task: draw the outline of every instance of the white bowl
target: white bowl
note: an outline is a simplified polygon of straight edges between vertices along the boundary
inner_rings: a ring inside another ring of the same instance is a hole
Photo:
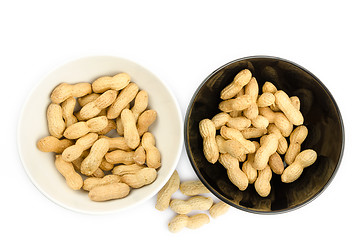
[[[61,206],[74,211],[93,214],[114,212],[136,206],[154,196],[165,184],[175,169],[180,157],[183,144],[183,125],[181,112],[174,96],[166,85],[148,70],[133,62],[121,58],[110,56],[93,56],[83,58],[67,63],[48,74],[33,90],[24,105],[18,127],[18,145],[20,157],[27,174],[35,186],[48,198]],[[156,139],[156,145],[161,152],[162,160],[162,165],[158,172],[157,179],[150,185],[137,189],[133,189],[126,198],[104,202],[94,202],[89,199],[87,192],[82,190],[74,191],[67,186],[64,179],[56,169],[54,163],[54,154],[41,152],[37,149],[36,144],[39,139],[48,135],[46,116],[46,110],[50,102],[50,92],[61,82],[73,83],[82,82],[91,82],[100,76],[113,75],[120,72],[127,72],[140,89],[146,90],[149,95],[149,107],[157,111],[157,119],[150,129]]]

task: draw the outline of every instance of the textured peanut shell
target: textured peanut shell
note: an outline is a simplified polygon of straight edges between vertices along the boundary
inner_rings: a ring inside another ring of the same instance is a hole
[[[115,164],[112,164],[108,162],[107,162],[105,158],[103,158],[99,167],[101,170],[106,171],[111,171],[113,169],[114,165]]]
[[[250,141],[245,139],[239,130],[232,128],[228,128],[230,127],[223,126],[222,128],[221,126],[220,132],[221,136],[225,138],[226,139],[230,139],[238,141],[245,149],[247,151],[244,153],[251,153],[255,152],[255,145]]]
[[[281,132],[276,125],[272,123],[271,125],[270,123],[267,129],[269,134],[272,133],[276,134],[278,136],[279,142],[277,152],[280,154],[285,154],[288,148],[288,144],[286,139],[285,138],[281,133]]]
[[[250,71],[251,70],[245,69],[241,71],[235,76],[233,81],[221,91],[220,96],[220,98],[224,100],[229,99],[237,95],[243,87],[244,86],[250,82],[252,75]]]
[[[37,142],[37,147],[40,151],[45,152],[50,152],[61,153],[67,148],[72,145],[73,145],[73,141],[67,139],[63,139],[59,140],[59,139],[53,136],[48,136],[41,139]]]
[[[98,186],[89,191],[89,197],[92,201],[96,201],[98,202],[110,200],[114,199],[118,199],[126,197],[129,193],[130,192],[130,188],[127,184],[123,183],[110,183],[112,184],[102,185]]]
[[[257,138],[262,136],[267,133],[267,129],[263,129],[251,127],[241,131],[242,134],[245,139]]]
[[[87,150],[85,150],[80,157],[71,162],[73,164],[74,168],[77,172],[81,172],[81,164],[84,159],[89,153],[89,151]],[[99,168],[97,169],[96,169],[94,173],[90,176],[95,177],[101,178],[105,176],[105,173]]]
[[[116,124],[114,120],[108,120],[108,123],[106,127],[100,131],[97,132],[97,134],[102,135],[104,135],[115,129],[116,129]]]
[[[275,102],[277,106],[285,115],[291,123],[297,126],[303,124],[304,120],[304,119],[300,111],[293,106],[291,101],[289,97],[284,91],[280,90],[274,94],[275,96]]]
[[[135,83],[130,83],[121,91],[116,99],[113,103],[109,108],[107,112],[107,118],[110,119],[114,119],[118,117],[122,111],[135,97],[138,92],[139,88],[138,87]]]
[[[107,140],[105,139],[98,139],[93,145],[90,150],[90,152],[88,156],[82,161],[81,166],[81,173],[88,176],[94,173],[96,169],[98,169],[100,165],[103,158],[107,152],[109,148],[109,144]]]
[[[251,123],[251,120],[245,117],[240,116],[240,117],[231,118],[227,121],[226,126],[237,129],[241,131],[246,129],[250,127]]]
[[[294,161],[296,156],[300,153],[301,149],[301,145],[304,141],[306,138],[308,134],[308,130],[305,126],[301,125],[303,126],[298,126],[291,134],[289,140],[290,138],[290,143],[285,155],[285,162],[289,165]]]
[[[108,119],[104,116],[99,116],[101,117],[96,117],[89,120],[85,122],[81,121],[74,124],[68,127],[64,132],[64,136],[69,139],[76,139],[81,137],[85,135],[90,132],[98,132],[104,129],[108,124]]]
[[[171,177],[170,178],[164,186],[158,193],[157,195],[157,199],[156,203],[155,208],[160,211],[163,211],[169,207],[170,201],[172,194],[176,192],[179,188],[180,184],[180,179],[177,171],[175,170]]]
[[[59,139],[60,138],[63,136],[64,131],[66,127],[65,121],[63,119],[63,114],[61,106],[58,104],[52,103],[48,106],[47,111],[47,116],[48,128],[50,135],[51,135]]]
[[[81,97],[91,93],[92,91],[91,84],[89,83],[79,83],[71,85],[66,83],[61,83],[53,90],[50,97],[52,102],[54,103],[58,103],[58,104],[64,101],[70,97]]]
[[[268,92],[265,92],[261,95],[260,95],[257,101],[258,107],[269,107],[275,103],[275,97],[272,93]]]
[[[215,125],[215,128],[218,130],[219,129],[227,123],[231,118],[231,117],[228,113],[222,112],[221,112],[217,114],[211,119]]]
[[[170,203],[170,208],[175,212],[179,214],[187,214],[194,210],[200,210],[202,211],[209,210],[213,203],[213,201],[211,197],[198,196],[194,196],[187,200],[173,199]]]
[[[77,100],[81,108],[82,107],[86,105],[86,104],[91,102],[97,99],[100,95],[101,94],[96,93],[93,93],[89,94],[85,96],[78,98]]]
[[[92,88],[95,93],[102,93],[110,89],[115,90],[120,90],[126,87],[130,82],[130,76],[126,73],[119,73],[112,77],[108,76],[104,76],[97,79],[92,83]]]
[[[258,111],[257,100],[259,91],[259,87],[257,81],[255,77],[252,77],[248,84],[245,87],[245,95],[249,95],[251,98],[252,103],[251,104],[247,109],[244,109],[243,113],[245,117],[249,118],[247,119],[252,119],[256,118],[259,112]]]
[[[206,214],[200,213],[201,214],[197,214],[190,217],[184,214],[181,214],[176,216],[169,222],[168,227],[169,231],[173,233],[179,232],[180,231],[184,228],[186,227],[192,229],[196,229],[210,222],[210,218]]]
[[[98,135],[95,133],[88,133],[88,134],[80,138],[76,141],[75,145],[70,146],[63,151],[62,153],[62,157],[64,161],[71,162],[80,157],[83,152],[84,151],[90,148],[93,144],[98,138]]]
[[[255,169],[260,170],[264,169],[267,165],[270,156],[276,152],[278,145],[278,139],[276,135],[274,134],[269,134],[269,135],[262,136],[263,140],[260,144],[260,148],[256,151],[255,157],[253,162],[252,165]]]
[[[127,151],[119,150],[115,150],[105,154],[105,160],[112,164],[123,164],[127,165],[134,164],[134,151]]]
[[[272,172],[268,164],[266,167],[258,172],[258,176],[254,184],[255,189],[260,196],[262,197],[266,197],[270,194],[271,188],[270,179],[271,181],[272,176]]]
[[[112,173],[117,175],[122,176],[126,174],[133,174],[140,170],[144,168],[145,166],[142,165],[142,166],[135,164],[131,164],[129,165],[120,165],[116,166],[112,169]]]
[[[155,121],[157,117],[157,112],[154,110],[146,110],[138,117],[137,124],[137,128],[139,136],[141,136],[146,132],[147,132],[149,128]]]
[[[231,99],[220,102],[219,107],[220,110],[224,112],[241,111],[247,108],[252,104],[251,97],[248,95],[244,95],[239,97],[238,97],[235,99]]]
[[[238,160],[230,155],[231,154],[220,154],[219,161],[227,170],[227,174],[229,178],[230,181],[242,191],[243,191],[247,188],[248,184],[248,179],[246,175],[240,168]]]
[[[132,106],[131,110],[133,113],[136,121],[141,113],[145,111],[148,105],[148,93],[144,90],[142,90],[138,92],[135,98],[133,108]]]
[[[67,99],[62,103],[61,104],[63,115],[63,116],[66,126],[67,127],[77,122],[78,121],[76,117],[75,117],[73,113],[74,113],[74,109],[76,104],[76,100],[74,97],[70,97]]]
[[[144,149],[146,153],[146,164],[148,167],[157,169],[158,168],[161,166],[161,156],[160,152],[155,146],[155,137],[149,132],[147,132],[143,135],[141,144]]]
[[[131,151],[131,147],[130,149],[126,144],[124,137],[116,137],[112,138],[105,136],[101,136],[98,138],[104,138],[108,140],[109,144],[109,149],[112,150],[118,149],[126,151]]]
[[[88,103],[84,106],[81,109],[79,113],[81,119],[87,120],[96,116],[104,109],[111,105],[115,100],[117,96],[117,91],[113,90],[108,90],[102,94],[97,98],[93,101]]]
[[[224,215],[229,209],[230,207],[231,206],[227,204],[221,201],[215,204],[209,209],[209,213],[211,217],[216,218],[222,215]]]
[[[257,117],[253,118],[251,121],[252,125],[256,128],[262,129],[266,129],[268,127],[269,123],[268,119],[261,115],[257,115]]]
[[[90,177],[84,180],[83,189],[87,191],[89,191],[94,188],[98,186],[104,185],[112,183],[116,183],[120,182],[121,178],[120,176],[116,175],[107,175],[103,177],[102,178]]]
[[[139,146],[134,152],[134,154],[133,159],[136,164],[141,165],[145,164],[146,158],[146,153],[144,148],[142,147],[144,146]]]
[[[273,84],[270,82],[265,82],[262,88],[263,93],[268,92],[274,94],[277,90],[277,89],[274,84]]]
[[[313,164],[316,160],[317,158],[317,154],[314,150],[310,149],[308,149],[299,153],[296,157],[293,163],[286,168],[281,176],[281,180],[286,183],[290,183],[296,180],[300,177],[302,173],[304,168],[308,167]]]
[[[199,126],[200,135],[202,136],[203,140],[203,150],[205,157],[209,162],[214,164],[218,159],[219,155],[219,152],[218,147],[215,140],[216,130],[215,125],[211,120],[207,119],[204,119],[200,121]]]
[[[276,151],[275,153],[270,156],[269,161],[268,163],[272,171],[276,174],[280,175],[282,174],[284,170],[284,166],[283,161],[280,156]]]
[[[191,196],[196,196],[194,195],[209,193],[210,191],[203,185],[201,181],[197,180],[193,181],[185,181],[180,184],[180,190],[184,195]]]
[[[55,164],[56,169],[60,172],[60,174],[64,176],[65,179],[67,184],[71,189],[75,190],[79,190],[83,185],[83,180],[81,176],[75,171],[73,166],[72,163],[66,162],[62,159],[61,155],[56,155]]]
[[[127,109],[124,109],[121,113],[121,121],[124,128],[124,136],[126,143],[130,148],[135,149],[139,146],[140,142],[140,137],[138,131],[136,127],[136,122],[133,114],[131,110]]]
[[[140,170],[133,174],[126,174],[121,177],[121,181],[129,185],[130,187],[135,188],[140,188],[146,185],[150,184],[155,181],[155,180],[157,176],[157,171],[153,168],[144,168]]]

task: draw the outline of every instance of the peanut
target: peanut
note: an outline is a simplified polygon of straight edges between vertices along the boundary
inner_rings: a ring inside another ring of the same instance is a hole
[[[114,120],[108,120],[108,123],[106,127],[100,131],[97,132],[97,134],[102,135],[104,135],[115,129],[116,129],[116,124]]]
[[[256,138],[260,137],[267,133],[267,129],[263,129],[251,127],[246,129],[245,129],[241,131],[242,134],[245,139]]]
[[[50,97],[52,102],[57,104],[61,103],[70,97],[81,97],[91,93],[92,91],[91,84],[89,83],[79,83],[71,85],[66,83],[62,83],[56,87],[52,92]]]
[[[126,87],[130,82],[130,76],[126,73],[119,73],[112,77],[108,76],[104,76],[97,79],[92,83],[92,88],[95,93],[102,93],[110,89],[115,90],[120,90]]]
[[[122,136],[124,135],[124,130],[121,120],[121,116],[120,116],[116,118],[116,126],[117,126],[116,130],[119,135]],[[126,109],[130,109],[130,104],[129,104],[124,108]]]
[[[267,165],[270,156],[276,152],[278,145],[278,139],[276,135],[274,134],[270,134],[262,137],[263,141],[264,142],[260,142],[260,147],[257,151],[253,162],[252,165],[255,169],[260,170],[264,169]]]
[[[251,153],[250,155],[249,153],[247,160],[243,163],[242,168],[242,170],[246,175],[250,184],[254,183],[257,177],[257,170],[252,166],[253,160],[254,162],[255,153]],[[256,150],[257,151],[259,149],[260,145],[259,143],[254,141],[253,143],[254,143]]]
[[[308,149],[299,153],[296,157],[293,163],[288,166],[284,171],[281,176],[281,178],[282,182],[286,183],[290,183],[298,179],[301,175],[303,171],[303,169],[311,165],[315,162],[317,158],[317,154],[314,150],[310,149]]]
[[[186,227],[191,229],[195,229],[200,227],[210,222],[210,218],[206,214],[201,213],[190,217],[186,216],[188,215],[181,214],[176,216],[169,222],[168,227],[169,231],[175,233],[180,231],[184,228]]]
[[[245,117],[241,117],[241,116],[239,117],[231,118],[227,121],[226,126],[237,129],[241,131],[246,129],[250,127],[251,123],[251,120],[250,120]]]
[[[146,159],[146,155],[145,150],[142,146],[139,146],[134,152],[134,154],[133,159],[136,164],[141,165],[145,164]]]
[[[301,149],[301,145],[304,141],[306,138],[308,134],[308,130],[303,124],[302,126],[298,126],[291,134],[289,140],[290,138],[290,143],[285,155],[285,161],[289,166],[294,161],[296,156],[300,153]]]
[[[284,91],[280,90],[274,94],[275,96],[275,102],[277,106],[285,115],[291,123],[297,126],[302,125],[304,121],[304,119],[300,111],[293,106],[290,99],[286,93]]]
[[[184,200],[176,199],[171,200],[170,204],[170,208],[175,212],[179,214],[187,214],[194,210],[209,210],[213,203],[213,201],[211,197],[197,196],[195,196],[185,201]]]
[[[114,119],[118,117],[122,111],[135,97],[138,92],[139,88],[138,87],[135,83],[130,83],[121,91],[116,99],[109,108],[107,112],[107,118],[110,119]]]
[[[257,192],[261,197],[265,197],[269,195],[271,190],[271,186],[270,181],[272,177],[272,172],[268,164],[266,167],[258,172],[258,176],[254,184],[255,189]]]
[[[126,144],[124,137],[118,137],[110,138],[106,136],[101,136],[98,138],[104,138],[108,140],[109,144],[109,149],[111,150],[118,149],[126,151],[130,151],[131,149]]]
[[[211,217],[216,218],[224,214],[229,210],[230,206],[227,204],[221,201],[215,204],[209,209],[209,213]]]
[[[200,135],[202,136],[203,140],[203,150],[205,157],[209,162],[213,164],[218,160],[219,156],[219,150],[215,140],[216,130],[215,124],[210,120],[208,119],[204,119],[200,121],[199,126]]]
[[[81,109],[79,113],[80,118],[84,120],[87,120],[96,116],[104,109],[111,105],[115,100],[117,96],[117,91],[113,90],[108,90],[102,94],[97,98],[93,101],[88,103],[84,106]]]
[[[119,164],[119,163],[127,165],[134,164],[134,151],[129,151],[129,152],[121,150],[114,150],[114,151],[106,153],[105,156],[106,161],[107,161],[112,164]]]
[[[74,109],[76,104],[76,100],[74,97],[70,97],[61,103],[62,111],[66,126],[67,127],[77,122],[78,121],[76,117],[74,115]]]
[[[80,97],[77,99],[80,106],[81,107],[82,107],[91,102],[97,99],[97,98],[101,95],[96,93],[92,93],[87,95],[86,95],[82,97]]]
[[[157,115],[157,112],[154,110],[146,110],[138,117],[137,124],[137,129],[139,136],[141,136],[146,132],[147,132],[149,128],[153,123],[156,119]]]
[[[153,168],[143,168],[133,174],[126,174],[121,177],[121,181],[133,188],[139,188],[152,183],[153,182],[154,182],[157,176],[157,171]]]
[[[203,185],[201,181],[197,180],[193,181],[186,181],[181,183],[179,189],[180,187],[180,191],[185,195],[189,196],[193,196],[201,194],[210,193],[210,191]]]
[[[279,112],[273,112],[269,107],[265,107],[263,108],[259,108],[259,113],[263,116],[268,119],[269,123],[274,123],[279,129],[284,137],[288,137],[291,133],[293,129],[293,125],[292,124],[283,113]]]
[[[220,110],[224,112],[241,111],[247,108],[252,104],[252,100],[251,96],[247,95],[243,95],[243,96],[238,97],[235,99],[231,99],[220,102],[219,107]]]
[[[124,109],[121,113],[121,121],[124,128],[124,136],[126,144],[127,144],[130,148],[135,149],[139,146],[140,142],[140,137],[137,130],[136,126],[136,122],[133,113],[128,109]]]
[[[228,113],[222,112],[217,114],[211,119],[215,125],[216,130],[220,129],[223,126],[231,119],[231,117]]]
[[[70,146],[67,148],[62,152],[62,156],[63,160],[67,162],[71,162],[80,157],[83,152],[84,151],[90,148],[98,138],[98,135],[95,133],[88,133],[88,134],[80,138],[76,141],[75,145]]]
[[[180,179],[177,171],[175,170],[171,177],[170,178],[161,190],[158,192],[157,197],[157,201],[155,207],[157,209],[160,211],[162,211],[168,208],[170,203],[170,201],[172,194],[176,192],[179,188],[180,184]]]
[[[91,177],[90,177],[84,180],[83,189],[87,191],[89,191],[94,188],[101,185],[104,185],[112,183],[116,183],[120,182],[121,178],[120,176],[116,175],[107,175],[101,178]]]
[[[293,96],[291,97],[290,98],[291,103],[295,108],[296,109],[300,111],[300,100],[297,96]]]
[[[87,155],[88,157],[89,151],[87,150],[85,150],[80,157],[71,162],[73,164],[74,168],[77,172],[81,172],[81,164],[84,159]],[[105,176],[105,173],[99,168],[97,169],[96,169],[94,173],[90,176],[95,177],[101,178]]]
[[[59,139],[53,136],[48,136],[41,139],[37,142],[37,147],[40,151],[45,152],[49,152],[62,153],[65,149],[73,144],[73,141],[66,139],[59,140]]]
[[[90,152],[88,156],[82,161],[81,166],[81,173],[85,175],[90,175],[94,173],[99,167],[103,158],[107,152],[109,148],[109,144],[107,140],[105,139],[98,139],[93,145],[90,150]]]
[[[260,95],[257,101],[258,107],[269,107],[275,103],[275,97],[272,93],[268,92],[265,92],[261,95]]]
[[[269,123],[268,119],[261,115],[257,115],[256,117],[251,120],[252,125],[256,128],[262,129],[266,129],[268,127]]]
[[[144,168],[143,164],[142,166],[136,164],[132,164],[130,165],[120,165],[116,166],[112,169],[112,173],[116,175],[122,176],[126,174],[133,174],[140,170]]]
[[[74,124],[68,127],[64,132],[64,136],[69,139],[76,139],[81,137],[89,133],[90,132],[98,132],[104,129],[108,124],[108,119],[104,116],[100,116],[102,117],[96,117],[89,120],[85,122],[81,121]]]
[[[264,93],[267,92],[274,94],[277,90],[277,88],[270,82],[265,82],[262,88],[262,90]]]
[[[233,97],[247,84],[248,84],[251,79],[252,75],[250,71],[251,70],[245,69],[241,71],[235,76],[233,81],[221,91],[220,96],[220,98],[224,100],[229,99]]]
[[[222,137],[220,136],[216,136],[216,142],[220,153],[228,153],[232,156],[236,158],[240,161],[245,161],[246,155],[247,150],[245,149],[241,143],[236,140],[226,140]],[[245,154],[245,158],[244,156]]]
[[[130,188],[127,184],[123,183],[119,182],[121,183],[114,183],[103,185],[102,185],[95,187],[89,191],[89,198],[93,201],[105,201],[114,199],[118,199],[126,197],[129,193],[130,192]]]
[[[244,116],[251,120],[257,117],[259,112],[258,111],[257,100],[259,91],[259,87],[257,81],[255,77],[252,77],[248,84],[245,87],[245,95],[249,95],[251,98],[252,103],[251,104],[248,108],[243,111]]]
[[[158,168],[161,166],[161,157],[160,152],[155,146],[155,137],[149,132],[147,132],[143,135],[141,144],[144,149],[146,153],[146,164],[148,167],[157,169]]]
[[[56,169],[59,171],[61,175],[63,175],[66,180],[66,182],[69,187],[74,190],[79,190],[83,185],[83,180],[81,176],[75,171],[73,166],[71,163],[67,162],[66,162],[62,159],[61,155],[56,155],[55,164]]]
[[[233,157],[229,154],[220,154],[219,161],[227,170],[227,173],[230,181],[242,191],[246,189],[248,185],[248,179],[245,173],[240,169],[239,162],[236,158]]]
[[[102,159],[101,163],[99,167],[101,170],[106,171],[111,171],[113,169],[114,165],[115,164],[110,163],[107,161],[105,160],[107,159]]]
[[[61,107],[59,104],[51,103],[48,107],[47,112],[47,116],[48,128],[50,135],[51,135],[57,138],[61,138],[63,135],[66,125],[63,119],[63,112]]]
[[[280,175],[282,174],[284,170],[284,166],[283,161],[280,156],[276,151],[275,153],[270,156],[269,161],[268,163],[272,171],[276,174]]]
[[[245,139],[239,130],[233,128],[229,128],[225,126],[222,126],[220,132],[221,136],[225,138],[226,139],[230,139],[238,141],[245,149],[247,151],[244,153],[251,153],[255,152],[255,145],[250,141]]]
[[[280,154],[285,154],[288,148],[288,144],[286,139],[285,138],[281,133],[281,132],[275,124],[269,124],[267,130],[270,135],[271,133],[276,134],[279,140],[279,142],[277,152]]]
[[[131,110],[133,113],[136,121],[141,113],[144,112],[148,105],[148,95],[146,91],[142,90],[138,92],[135,98],[134,104]]]

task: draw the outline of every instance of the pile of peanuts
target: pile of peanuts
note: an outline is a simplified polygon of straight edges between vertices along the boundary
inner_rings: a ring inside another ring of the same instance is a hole
[[[255,189],[261,197],[269,196],[271,189],[270,181],[273,173],[281,176],[281,182],[290,183],[298,179],[302,173],[304,168],[313,164],[317,158],[317,153],[311,149],[301,150],[301,146],[308,134],[307,128],[303,125],[304,119],[300,109],[300,99],[295,96],[290,97],[283,91],[277,89],[271,82],[266,82],[262,87],[262,94],[259,96],[259,86],[256,79],[248,69],[244,69],[237,74],[232,82],[221,91],[220,97],[223,101],[218,106],[221,112],[217,114],[211,119],[203,119],[199,124],[199,130],[203,140],[203,151],[206,159],[213,164],[218,161],[226,168],[229,179],[239,190],[244,191],[250,184],[254,184]]]
[[[55,167],[64,177],[68,186],[74,190],[82,189],[88,192],[89,198],[94,201],[104,201],[126,197],[130,192],[130,188],[140,188],[145,185],[151,184],[157,178],[157,170],[161,165],[161,158],[159,150],[155,147],[155,137],[147,130],[156,119],[157,113],[153,110],[148,110],[148,95],[146,91],[140,90],[127,73],[120,73],[113,76],[102,76],[91,83],[79,83],[71,85],[66,83],[61,83],[51,93],[51,103],[47,109],[47,122],[50,136],[44,137],[37,142],[37,147],[42,152],[55,152]],[[106,136],[111,130],[116,130],[119,136],[115,137]],[[79,111],[75,112],[77,103],[81,107]]]
[[[215,218],[226,213],[230,206],[223,202],[214,203],[212,198],[210,197],[201,196],[200,194],[205,194],[210,192],[199,180],[195,181],[186,181],[181,183],[176,169],[166,184],[159,192],[157,196],[157,201],[155,207],[157,210],[162,211],[166,210],[169,206],[177,215],[169,221],[168,227],[169,231],[175,233],[186,227],[192,229],[198,228],[210,222],[210,217],[205,213],[199,213],[192,216],[188,216],[189,213],[195,210],[208,211],[211,217]],[[181,193],[187,196],[191,196],[188,200],[175,199],[171,199],[172,195],[180,188]]]

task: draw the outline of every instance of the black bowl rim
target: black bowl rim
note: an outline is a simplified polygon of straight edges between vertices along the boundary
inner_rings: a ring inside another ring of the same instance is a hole
[[[196,90],[191,99],[186,112],[184,124],[184,136],[186,152],[188,156],[190,162],[196,174],[201,181],[210,191],[213,194],[222,201],[236,208],[247,212],[259,214],[276,214],[289,212],[300,208],[306,205],[311,202],[321,194],[330,184],[334,178],[339,168],[343,156],[345,141],[345,133],[343,120],[341,115],[340,110],[334,98],[331,93],[327,88],[315,75],[305,68],[294,62],[279,57],[264,55],[254,55],[252,56],[244,57],[236,59],[225,64],[218,68],[209,75],[203,81]],[[263,58],[283,61],[293,65],[299,68],[313,77],[315,81],[319,83],[320,85],[330,97],[331,100],[334,105],[340,122],[341,128],[342,145],[338,162],[332,174],[329,179],[323,187],[312,197],[306,201],[299,204],[286,209],[278,210],[264,211],[260,211],[251,209],[237,205],[232,202],[228,200],[212,188],[203,177],[199,170],[196,166],[191,154],[188,139],[188,120],[190,111],[193,107],[194,101],[203,85],[215,74],[227,66],[239,61],[247,60],[252,59],[258,59]]]

